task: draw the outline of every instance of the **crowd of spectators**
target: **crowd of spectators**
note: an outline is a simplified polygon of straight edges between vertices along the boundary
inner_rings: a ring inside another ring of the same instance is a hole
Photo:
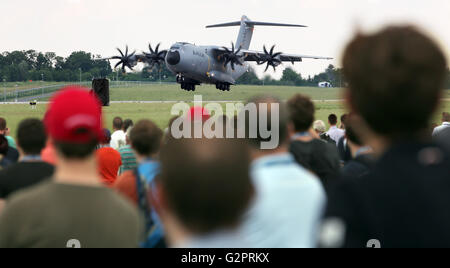
[[[245,139],[231,138],[210,138],[203,134],[194,138],[175,138],[170,128],[178,118],[193,125],[212,119],[212,115],[202,107],[193,107],[186,116],[174,117],[164,131],[149,119],[137,121],[115,117],[112,122],[112,131],[105,129],[99,102],[83,88],[69,87],[56,94],[51,101],[44,119],[25,119],[18,125],[16,138],[11,137],[6,119],[0,117],[0,247],[65,247],[69,239],[77,239],[83,247],[137,247],[154,248],[177,247],[209,248],[338,247],[366,247],[368,240],[377,239],[385,247],[450,247],[450,154],[450,113],[442,113],[442,124],[429,131],[433,115],[439,106],[447,63],[441,50],[431,39],[413,27],[389,27],[377,33],[369,35],[358,34],[348,45],[343,55],[343,65],[348,83],[345,95],[349,114],[329,114],[327,123],[315,119],[316,107],[307,96],[297,94],[285,101],[269,96],[257,96],[247,101],[256,105],[256,119],[244,114],[246,131],[255,119],[259,124],[276,113],[278,126],[268,125],[268,129],[278,129],[279,145],[270,150],[259,147],[268,137],[258,129],[255,136],[246,135]],[[238,119],[220,115],[214,125],[223,129],[232,121],[238,132]],[[267,104],[268,109],[262,109],[262,104]]]

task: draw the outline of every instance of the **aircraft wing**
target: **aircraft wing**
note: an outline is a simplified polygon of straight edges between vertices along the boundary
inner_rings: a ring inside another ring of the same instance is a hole
[[[302,59],[306,58],[313,59],[319,59],[330,60],[334,59],[330,57],[316,56],[305,55],[291,54],[282,53],[279,57],[281,61],[286,62],[293,62],[291,63],[298,62],[302,62]],[[265,53],[261,51],[243,50],[241,50],[241,52],[244,56],[244,60],[247,61],[253,61],[257,62],[260,58],[265,56]]]

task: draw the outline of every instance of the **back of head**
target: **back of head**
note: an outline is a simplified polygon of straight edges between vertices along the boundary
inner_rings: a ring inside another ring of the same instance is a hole
[[[0,117],[0,131],[2,131],[6,130],[7,124],[6,125],[6,121],[5,119]]]
[[[450,122],[450,113],[446,112],[443,112],[442,117],[442,121],[445,122]]]
[[[101,106],[97,98],[91,95],[88,89],[74,86],[64,88],[52,98],[47,112],[45,117],[44,122],[48,135],[52,138],[55,149],[59,152],[62,157],[69,159],[83,159],[92,156],[97,145],[104,137]]]
[[[44,125],[41,120],[37,119],[26,119],[21,121],[18,127],[17,132],[17,141],[19,146],[25,154],[30,155],[39,155],[44,148],[46,144],[47,138]]]
[[[242,110],[238,116],[238,133],[242,131],[239,122],[239,120],[245,119],[245,137],[246,139],[253,149],[275,149],[286,143],[288,138],[288,129],[289,115],[285,104],[281,102],[278,98],[270,96],[258,96],[249,100],[246,106],[249,108],[246,110]]]
[[[419,131],[426,128],[439,100],[444,81],[446,66],[446,61],[442,51],[431,39],[413,27],[390,27],[372,35],[357,35],[346,48],[343,60],[344,73],[349,85],[349,99],[351,107],[356,113],[360,114],[376,133],[395,139],[402,139],[406,136],[414,136]]]
[[[163,134],[162,130],[155,125],[152,121],[148,120],[141,120],[135,125],[131,129],[129,138],[132,146],[135,151],[139,154],[143,156],[150,156],[158,152],[160,148],[162,140]]]
[[[315,114],[315,107],[313,103],[310,98],[299,94],[297,94],[288,100],[287,106],[289,113],[290,119],[294,125],[296,132],[302,132],[306,131],[310,128],[313,123]]]
[[[333,126],[337,124],[337,116],[334,114],[330,114],[328,117],[328,121],[331,126]]]
[[[6,156],[6,155],[8,151],[9,146],[8,144],[8,140],[6,139],[4,135],[0,135],[0,155],[5,156]]]
[[[115,117],[113,120],[113,129],[116,130],[122,130],[123,128],[123,121],[121,117]]]
[[[313,129],[318,132],[322,133],[326,131],[326,127],[325,123],[321,120],[316,120],[313,124]]]
[[[246,146],[243,146],[242,141],[235,139],[171,139],[161,152],[161,161],[162,167],[161,182],[168,209],[191,232],[198,234],[206,234],[221,229],[233,228],[238,224],[252,197],[253,190],[249,174],[250,157]]]
[[[341,123],[344,127],[346,125],[347,117],[348,119],[348,114],[343,114],[340,119],[341,119]]]
[[[125,119],[123,122],[123,131],[126,132],[127,132],[128,129],[134,125],[134,122],[130,119]]]

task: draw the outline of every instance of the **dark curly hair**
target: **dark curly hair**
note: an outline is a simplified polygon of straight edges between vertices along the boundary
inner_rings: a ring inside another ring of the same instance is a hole
[[[389,27],[373,35],[367,35],[359,34],[352,40],[345,50],[343,60],[344,74],[348,82],[350,106],[362,116],[375,132],[389,137],[393,139],[403,139],[407,136],[414,136],[427,127],[428,123],[438,104],[444,82],[447,63],[444,54],[434,41],[413,27],[405,26],[401,27]]]

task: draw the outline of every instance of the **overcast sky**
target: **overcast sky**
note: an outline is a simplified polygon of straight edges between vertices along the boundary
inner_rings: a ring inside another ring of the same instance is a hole
[[[295,65],[295,69],[305,76],[321,72],[330,63],[340,66],[340,58],[342,50],[346,43],[357,30],[373,31],[391,23],[412,23],[427,31],[439,42],[450,59],[450,0],[274,0],[168,0],[164,1],[144,0],[38,0],[0,0],[0,51],[7,51],[32,49],[45,52],[50,51],[66,57],[73,51],[82,50],[105,56],[116,55],[115,48],[129,46],[140,51],[146,49],[148,42],[155,44],[162,42],[162,47],[167,48],[176,41],[186,41],[201,45],[229,45],[231,41],[236,42],[238,27],[205,29],[205,25],[239,20],[245,13],[251,20],[274,22],[295,23],[308,25],[308,28],[292,28],[256,27],[250,49],[261,50],[264,44],[270,46],[275,43],[279,52],[335,57],[333,61],[306,60],[302,63]],[[280,67],[275,75],[279,77],[282,71]]]

